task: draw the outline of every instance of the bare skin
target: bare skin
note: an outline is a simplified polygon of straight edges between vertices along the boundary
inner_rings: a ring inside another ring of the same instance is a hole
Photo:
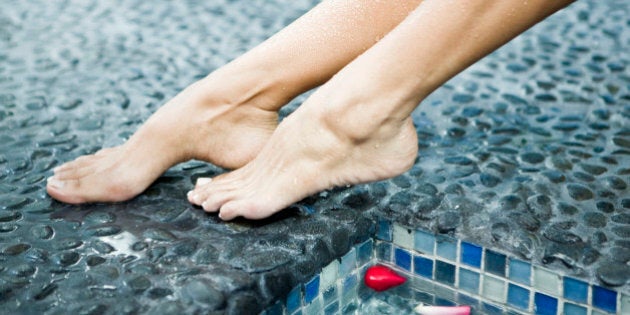
[[[336,72],[375,43],[397,25],[419,4],[421,0],[394,1],[331,0],[325,1],[283,30],[249,52],[186,89],[162,107],[123,145],[102,150],[93,155],[84,156],[55,168],[53,176],[48,180],[47,191],[53,198],[67,203],[110,202],[129,200],[142,192],[170,166],[192,159],[202,160],[227,168],[237,168],[244,165],[256,156],[277,126],[277,110],[294,97],[325,82]]]
[[[252,219],[265,218],[313,193],[335,186],[369,182],[399,175],[411,167],[417,152],[417,141],[410,115],[422,99],[454,75],[544,18],[567,5],[571,1],[521,0],[492,1],[426,0],[407,18],[382,40],[352,62],[315,93],[290,118],[283,121],[256,158],[242,168],[211,180],[203,180],[188,195],[189,201],[209,212],[218,212],[221,219],[230,220],[239,216]]]

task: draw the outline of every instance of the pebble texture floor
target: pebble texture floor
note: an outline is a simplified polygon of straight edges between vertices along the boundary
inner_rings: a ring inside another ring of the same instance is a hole
[[[97,314],[102,313],[256,313],[363,239],[369,238],[374,230],[373,220],[380,217],[473,241],[624,292],[630,292],[630,87],[630,10],[626,1],[580,1],[511,42],[449,82],[428,98],[414,115],[422,150],[416,164],[408,173],[388,181],[327,191],[312,197],[266,221],[225,223],[188,205],[184,196],[198,176],[217,175],[223,170],[198,162],[190,162],[171,169],[141,196],[129,202],[112,205],[67,206],[53,201],[44,193],[45,179],[56,164],[99,149],[122,143],[156,108],[189,84],[252,47],[312,7],[317,1],[133,1],[2,1],[0,15],[0,312]],[[286,115],[304,99],[302,95],[281,112]]]

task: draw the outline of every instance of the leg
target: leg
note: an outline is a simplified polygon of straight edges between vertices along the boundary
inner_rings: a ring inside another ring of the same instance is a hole
[[[410,115],[420,101],[440,85],[471,64],[552,13],[567,5],[571,1],[521,0],[491,1],[425,0],[413,13],[382,40],[343,69],[315,93],[290,117],[282,122],[260,154],[243,168],[219,177],[198,187],[189,194],[189,200],[211,212],[220,211],[220,217],[225,220],[240,216],[255,219],[266,217],[311,194],[334,186],[374,181],[399,175],[412,165],[417,153],[417,139]]]
[[[240,167],[255,157],[277,125],[277,110],[295,96],[326,81],[341,68],[372,45],[399,23],[416,7],[420,0],[396,1],[330,0],[324,2],[280,32],[249,52],[184,90],[159,110],[124,144],[118,147],[102,150],[93,155],[82,157],[58,167],[48,183],[47,190],[51,196],[63,202],[76,203],[99,201],[120,201],[130,199],[145,190],[157,177],[174,164],[191,159],[203,160],[228,168]]]

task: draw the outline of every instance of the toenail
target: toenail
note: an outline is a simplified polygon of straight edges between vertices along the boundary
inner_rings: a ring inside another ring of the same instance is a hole
[[[66,182],[58,180],[53,177],[49,177],[47,180],[48,185],[55,188],[63,188]]]
[[[199,177],[196,182],[196,186],[199,186],[204,185],[212,181],[212,179],[211,178]]]

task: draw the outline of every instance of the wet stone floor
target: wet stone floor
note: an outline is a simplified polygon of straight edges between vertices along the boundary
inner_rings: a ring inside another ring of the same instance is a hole
[[[54,166],[81,155],[122,143],[153,111],[187,85],[251,48],[311,8],[317,1],[93,1],[32,1],[2,0],[0,14],[0,313],[209,313],[246,314],[259,312],[358,242],[373,236],[377,218],[391,219],[403,225],[456,236],[622,292],[629,292],[630,265],[630,12],[626,1],[580,1],[539,25],[465,71],[431,95],[414,114],[421,150],[416,164],[408,173],[388,181],[324,191],[265,221],[225,223],[189,205],[184,197],[197,177],[218,175],[225,170],[196,161],[174,167],[139,197],[126,203],[71,206],[52,201],[45,193],[45,180]],[[304,99],[301,95],[281,112],[286,116]]]

